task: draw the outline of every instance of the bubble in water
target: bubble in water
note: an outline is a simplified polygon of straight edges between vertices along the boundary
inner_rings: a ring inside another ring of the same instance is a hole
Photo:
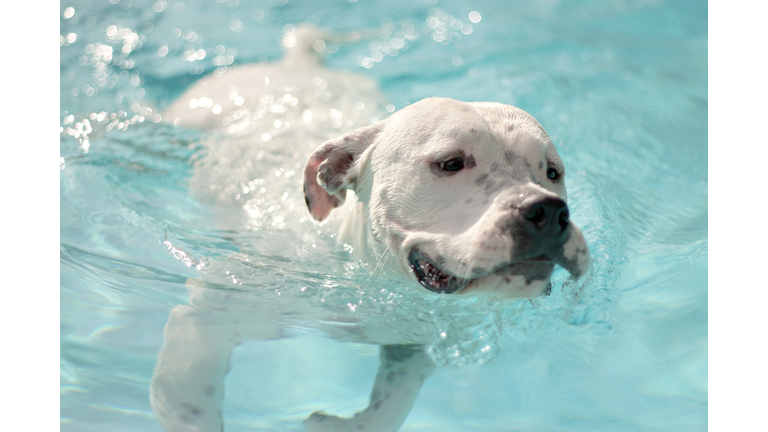
[[[238,19],[234,19],[230,21],[228,26],[231,31],[235,32],[239,32],[243,29],[243,25],[241,21]]]

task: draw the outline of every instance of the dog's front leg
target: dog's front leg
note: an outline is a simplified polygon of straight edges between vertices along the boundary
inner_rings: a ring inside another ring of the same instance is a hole
[[[265,302],[251,292],[206,288],[204,280],[188,279],[186,286],[191,289],[189,304],[177,306],[171,310],[164,332],[164,340],[150,387],[150,400],[153,412],[165,430],[172,432],[214,432],[223,430],[222,405],[225,393],[224,378],[229,369],[229,358],[234,347],[246,340],[268,340],[282,337],[279,309],[273,302]]]
[[[351,418],[345,418],[327,415],[322,412],[315,412],[303,423],[308,432],[396,432],[405,420],[414,404],[424,381],[433,372],[435,367],[424,351],[423,345],[409,344],[380,346],[380,366],[374,382],[368,407]]]
[[[224,377],[229,368],[229,358],[232,350],[237,342],[226,332],[220,331],[221,324],[214,319],[216,314],[193,306],[183,305],[175,307],[171,312],[164,333],[164,343],[158,357],[158,362],[150,385],[150,399],[153,412],[165,430],[172,432],[213,431],[223,431],[223,420],[221,410],[224,393]]]

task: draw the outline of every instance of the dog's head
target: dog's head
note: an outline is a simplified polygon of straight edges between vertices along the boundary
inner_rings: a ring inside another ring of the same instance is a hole
[[[370,232],[375,243],[389,248],[405,270],[413,274],[421,285],[434,292],[457,293],[491,291],[502,296],[525,297],[540,295],[547,287],[556,262],[578,278],[588,270],[589,254],[583,234],[569,219],[564,180],[565,170],[555,147],[541,125],[527,113],[515,107],[496,103],[465,103],[449,99],[432,98],[418,102],[369,127],[360,129],[324,144],[311,155],[305,169],[305,199],[315,220],[324,220],[332,210],[343,203],[347,189],[352,189],[365,206]]]

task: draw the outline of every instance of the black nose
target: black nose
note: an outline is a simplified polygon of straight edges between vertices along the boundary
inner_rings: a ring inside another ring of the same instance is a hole
[[[554,235],[564,232],[568,225],[569,219],[569,212],[566,204],[562,199],[550,196],[536,196],[528,199],[519,209],[522,216],[545,234]]]

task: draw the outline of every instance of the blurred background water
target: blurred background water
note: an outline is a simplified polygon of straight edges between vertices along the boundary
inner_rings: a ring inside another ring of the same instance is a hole
[[[187,278],[200,276],[200,262],[226,280],[228,267],[220,265],[245,241],[257,244],[246,253],[257,265],[230,262],[254,290],[266,287],[299,297],[308,288],[309,300],[344,309],[351,300],[367,300],[381,288],[396,296],[392,303],[398,315],[465,306],[471,310],[460,328],[449,319],[434,319],[452,337],[429,345],[429,355],[444,366],[428,379],[402,431],[608,430],[613,431],[707,430],[708,190],[707,157],[707,4],[693,1],[387,1],[169,1],[105,0],[60,3],[60,131],[61,429],[68,431],[161,431],[149,407],[148,390],[169,309],[188,301]],[[281,225],[257,224],[242,233],[223,230],[209,210],[189,191],[194,165],[204,155],[206,134],[167,123],[161,111],[201,76],[226,73],[234,65],[279,60],[283,34],[304,21],[341,32],[368,32],[358,43],[329,44],[321,54],[330,69],[353,71],[379,82],[385,98],[395,110],[428,96],[509,103],[530,112],[548,131],[566,165],[571,214],[586,236],[593,258],[591,275],[577,285],[566,282],[563,270],[556,271],[552,296],[499,308],[477,301],[431,297],[404,283],[370,277],[370,266],[352,261],[327,231],[310,234],[323,256],[307,253],[305,234],[312,226],[294,219]],[[233,352],[224,408],[226,430],[301,430],[301,420],[317,408],[348,416],[365,406],[379,357],[376,346],[335,341],[317,332],[297,330],[292,338],[243,344]],[[343,313],[376,323],[381,311],[360,307]]]

